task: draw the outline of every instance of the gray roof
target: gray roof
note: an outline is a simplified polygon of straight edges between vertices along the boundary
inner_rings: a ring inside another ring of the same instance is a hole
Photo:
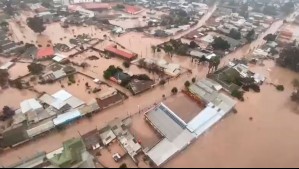
[[[176,119],[178,118],[172,115],[174,114],[171,112],[163,104],[159,106],[159,107],[148,113],[147,112],[147,117],[151,122],[168,140],[173,141],[176,137],[182,133],[186,125],[181,123],[180,120]]]
[[[236,105],[236,101],[228,96],[215,90],[212,86],[208,86],[211,84],[205,81],[207,80],[201,80],[203,81],[198,81],[197,83],[190,86],[189,88],[190,92],[194,94],[205,101],[207,103],[212,103],[216,106],[220,108],[225,112],[225,113],[229,111]]]

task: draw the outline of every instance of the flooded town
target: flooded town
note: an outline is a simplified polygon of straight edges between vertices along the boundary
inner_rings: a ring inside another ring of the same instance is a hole
[[[5,168],[201,168],[205,167],[212,168],[272,168],[299,167],[299,146],[299,72],[299,1],[291,0],[22,0],[0,0],[0,167]]]

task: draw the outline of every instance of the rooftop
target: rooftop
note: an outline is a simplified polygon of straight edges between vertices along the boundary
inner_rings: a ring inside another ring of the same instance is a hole
[[[49,47],[47,48],[43,48],[38,50],[37,54],[36,58],[37,57],[36,59],[42,59],[50,56],[54,56],[55,52],[53,47]]]
[[[110,52],[114,54],[122,57],[126,59],[131,60],[136,58],[136,54],[132,54],[124,51],[122,50],[117,49],[116,46],[117,45],[111,45],[107,47],[106,46],[105,51],[106,51]]]

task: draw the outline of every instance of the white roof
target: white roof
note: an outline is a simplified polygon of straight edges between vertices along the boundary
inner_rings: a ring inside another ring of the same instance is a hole
[[[56,99],[52,96],[48,94],[46,94],[42,95],[39,99],[40,101],[49,105],[50,105],[56,101]]]
[[[86,103],[81,100],[75,97],[72,97],[70,98],[67,100],[66,99],[66,103],[70,105],[73,109],[76,108],[77,108],[83,105],[84,104]]]
[[[219,108],[213,105],[214,104],[210,104],[192,120],[188,123],[187,127],[190,132],[194,133],[195,136],[198,137],[201,135],[218,122],[227,112],[226,113]]]
[[[67,103],[63,101],[57,99],[56,101],[51,104],[51,106],[57,109],[58,110],[65,106]]]
[[[147,154],[154,163],[158,166],[159,166],[165,162],[172,156],[177,152],[178,152],[178,148],[167,139],[166,138],[161,141],[154,147],[148,152],[147,153]]]
[[[29,137],[33,137],[37,135],[47,131],[55,127],[53,122],[54,121],[50,120],[46,122],[44,122],[38,126],[32,128],[27,130],[27,133]]]
[[[61,78],[67,75],[64,71],[65,70],[62,69],[58,70],[54,72],[53,73],[54,77],[57,79]]]
[[[60,62],[67,58],[65,55],[60,54],[56,53],[54,58],[53,59],[54,61],[59,62]]]
[[[33,99],[28,99],[30,100],[26,100],[20,103],[20,108],[21,106],[22,113],[28,113],[26,112],[37,110],[43,108],[42,106],[37,100]]]
[[[61,90],[56,93],[52,95],[55,99],[58,99],[62,101],[66,101],[68,99],[72,97],[72,95],[66,91],[65,90]]]
[[[72,120],[81,116],[81,113],[77,110],[72,110],[74,111],[70,111],[68,112],[57,116],[57,118],[53,119],[54,126],[55,125],[60,125],[68,121]]]
[[[181,134],[176,137],[173,141],[171,141],[166,138],[165,138],[156,145],[149,151],[146,153],[157,166],[159,166],[166,162],[168,160],[174,155],[178,152],[182,150],[192,142],[192,141],[195,137],[186,129],[185,130],[181,132]]]
[[[6,63],[0,67],[1,70],[7,70],[15,64],[14,62],[8,62]]]

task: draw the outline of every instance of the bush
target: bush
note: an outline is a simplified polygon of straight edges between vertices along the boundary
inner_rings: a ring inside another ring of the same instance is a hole
[[[125,68],[129,68],[131,64],[130,62],[126,61],[124,63],[123,61],[123,65]]]
[[[196,82],[196,78],[192,78],[192,83],[195,83]]]
[[[171,90],[172,94],[174,94],[174,95],[178,93],[178,89],[175,87]]]
[[[184,85],[185,85],[186,89],[187,88],[192,84],[188,81],[186,81]]]
[[[124,162],[123,164],[121,164],[119,168],[127,168],[127,166]]]
[[[276,88],[278,91],[284,91],[284,86],[282,85],[277,85]]]
[[[69,75],[68,78],[69,82],[74,83],[76,83],[74,75]]]
[[[165,80],[161,80],[159,83],[161,86],[162,84],[162,86],[166,84],[166,81]]]
[[[235,91],[232,91],[231,95],[236,98],[240,100],[240,101],[244,101],[244,96],[243,98],[244,93],[238,90],[233,90]]]

